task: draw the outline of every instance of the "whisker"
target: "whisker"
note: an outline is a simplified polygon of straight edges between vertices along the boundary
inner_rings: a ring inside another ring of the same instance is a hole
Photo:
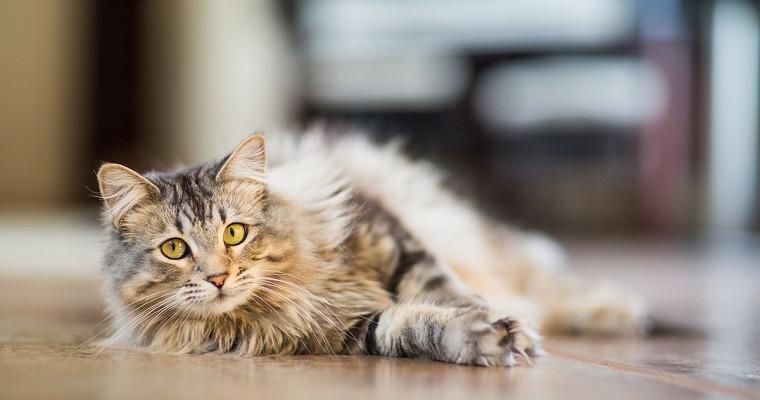
[[[335,312],[329,308],[323,309],[333,315],[333,318],[328,317],[324,312],[315,306],[312,302],[306,301],[306,304],[311,307],[314,311],[318,313],[340,333],[343,334],[347,334],[349,338],[354,340],[357,343],[361,343],[352,333],[349,328]],[[312,293],[296,285],[286,281],[270,277],[265,277],[262,279],[265,279],[291,285],[314,298],[317,298]],[[341,334],[341,341],[346,350],[348,347],[345,342],[345,338]],[[291,290],[280,286],[281,289],[286,290],[293,295],[296,296],[298,295]],[[341,326],[338,325],[339,322]]]
[[[278,296],[286,301],[290,302],[300,312],[300,316],[306,320],[308,320],[311,327],[315,332],[320,334],[324,343],[319,345],[322,346],[322,350],[327,354],[333,354],[333,350],[324,332],[318,323],[314,319],[312,315],[311,315],[293,300],[281,294],[275,290],[273,290],[264,286],[259,286],[259,288],[266,290],[267,292]],[[325,345],[330,348],[329,352],[325,346]]]
[[[273,306],[265,298],[258,296],[252,291],[248,298],[250,300],[263,303],[266,307],[270,309],[273,315],[277,315],[277,312]],[[302,347],[306,352],[311,348],[305,343],[300,335],[297,335],[296,338],[300,343]]]
[[[341,333],[348,332],[352,339],[354,339],[358,344],[359,340],[350,333],[345,325],[342,327],[338,326],[336,320],[340,320],[334,312],[327,310],[333,314],[334,318],[330,318],[319,309],[311,302],[305,300],[305,304],[321,316],[325,321],[333,326],[337,331]],[[287,288],[279,285],[275,286],[282,290],[285,290],[292,295],[296,297],[300,297],[298,294]],[[271,282],[280,282],[284,283],[286,282],[275,278],[266,277],[262,277],[261,280],[267,280]],[[344,347],[347,347],[342,336],[340,337],[343,342]]]
[[[167,296],[157,303],[150,306],[150,307],[136,315],[132,318],[119,329],[111,338],[106,348],[110,347],[118,338],[120,334],[128,329],[132,329],[151,316],[153,312],[159,309],[173,300],[172,296]]]
[[[370,322],[373,321],[362,314],[353,312],[345,309],[335,304],[328,299],[323,297],[317,296],[300,286],[288,281],[284,280],[278,280],[281,282],[289,285],[303,292],[308,295],[312,298],[316,300],[324,303],[330,306],[348,314],[351,316],[357,317],[365,320]],[[269,272],[278,273],[280,272],[268,270],[264,270],[263,272]],[[282,273],[284,275],[293,276],[292,274]]]
[[[137,303],[150,298],[154,296],[172,291],[174,289],[166,289],[158,292],[154,293],[148,295],[137,299],[128,304],[122,306],[116,310],[111,312],[107,315],[96,325],[92,328],[94,329],[96,328],[108,320],[108,319],[113,317],[120,312],[129,307]]]
[[[159,301],[157,300],[163,299],[171,295],[171,293],[165,293],[166,291],[162,291],[160,295],[153,294],[156,297],[146,300],[145,303],[135,308],[128,313],[124,316],[125,318],[129,317],[136,312],[142,308],[150,304],[154,301]],[[111,318],[115,316],[126,308],[138,302],[152,296],[146,296],[127,305],[112,313],[99,323],[95,328],[99,325],[103,323],[106,319]],[[108,331],[111,327],[106,327],[98,332],[93,336],[78,346],[82,347],[85,346],[100,336]],[[166,290],[171,292],[171,288]]]
[[[176,316],[184,311],[181,307],[176,307],[174,311],[169,317],[165,318],[164,322],[156,329],[156,332],[160,332],[166,325],[169,322],[173,320]],[[176,301],[175,305],[181,305],[181,303]]]
[[[342,333],[346,333],[348,337],[359,343],[360,341],[350,332],[350,328],[341,320],[333,310],[333,308],[341,311],[349,316],[358,318],[369,322],[373,321],[362,314],[353,312],[336,305],[332,302],[325,298],[317,296],[297,284],[285,280],[279,279],[269,276],[259,276],[260,279],[278,282],[288,285],[302,292],[311,298],[316,300],[329,306],[323,310],[333,315],[333,317],[343,325],[343,328],[338,327],[332,319],[322,314],[323,318],[330,323]],[[293,277],[295,279],[303,282],[303,280],[291,274],[285,272],[260,269],[258,272],[263,273],[269,273]],[[316,310],[318,310],[312,303],[307,301],[306,303]],[[294,295],[296,294],[290,290],[287,291]]]
[[[134,343],[138,345],[142,342],[142,338],[145,333],[152,328],[153,322],[160,319],[163,315],[166,312],[179,303],[176,299],[172,298],[169,302],[164,305],[160,310],[156,312],[153,316],[148,322],[144,324],[144,327],[140,331],[137,339]]]

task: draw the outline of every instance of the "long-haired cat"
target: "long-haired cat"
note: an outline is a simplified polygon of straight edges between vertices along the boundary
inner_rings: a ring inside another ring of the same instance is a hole
[[[267,146],[262,135],[248,137],[226,158],[173,172],[151,172],[141,175],[119,164],[105,164],[97,171],[109,238],[104,263],[106,290],[115,321],[114,342],[160,351],[186,353],[227,352],[243,355],[316,354],[363,354],[417,358],[486,366],[507,366],[541,353],[537,328],[546,333],[636,334],[643,328],[644,311],[640,301],[609,286],[583,286],[562,273],[562,253],[552,241],[495,223],[443,188],[440,173],[428,163],[406,159],[395,144],[375,145],[361,135],[328,136],[318,131],[299,135],[272,135]]]

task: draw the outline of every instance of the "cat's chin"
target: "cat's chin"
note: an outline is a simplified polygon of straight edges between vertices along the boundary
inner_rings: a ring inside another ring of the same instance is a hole
[[[196,312],[203,314],[224,314],[232,311],[236,308],[245,303],[247,298],[247,294],[243,292],[239,292],[234,294],[228,294],[220,293],[215,297],[201,304],[196,304],[194,307]]]

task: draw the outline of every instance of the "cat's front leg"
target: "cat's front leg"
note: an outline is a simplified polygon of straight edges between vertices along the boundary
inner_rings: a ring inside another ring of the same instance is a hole
[[[462,364],[494,367],[515,365],[517,358],[530,363],[530,357],[540,353],[538,334],[533,330],[523,326],[516,320],[508,318],[492,318],[489,312],[481,309],[463,308],[447,308],[433,305],[419,304],[396,304],[378,314],[368,327],[364,342],[366,354],[427,359]]]

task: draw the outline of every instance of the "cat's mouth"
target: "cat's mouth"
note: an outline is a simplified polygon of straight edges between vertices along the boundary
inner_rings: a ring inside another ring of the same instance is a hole
[[[231,311],[245,302],[246,296],[245,291],[228,292],[221,290],[216,293],[216,295],[209,298],[203,305],[206,310],[215,313],[225,313]]]

